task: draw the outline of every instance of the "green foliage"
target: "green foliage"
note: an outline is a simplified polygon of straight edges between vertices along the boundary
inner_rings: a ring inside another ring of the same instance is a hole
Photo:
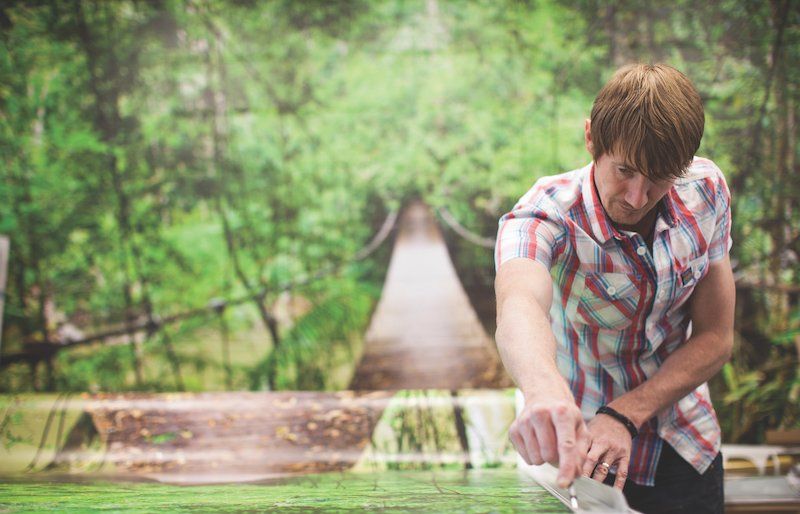
[[[0,421],[0,436],[2,436],[3,446],[5,450],[10,450],[15,446],[20,443],[30,442],[29,438],[24,435],[20,435],[16,434],[16,430],[22,425],[24,415],[22,411],[14,410],[15,405],[9,405],[5,407],[2,419]],[[10,404],[15,402],[8,402]]]
[[[459,455],[463,453],[459,440],[453,408],[448,391],[418,391],[410,390],[397,392],[393,402],[389,404],[381,418],[388,421],[390,436],[383,435],[382,441],[376,441],[373,434],[374,450],[380,454],[391,455],[420,455],[420,459],[402,459],[390,460],[385,464],[388,470],[464,469],[464,463],[456,459],[443,458],[443,455]]]
[[[103,346],[89,351],[75,352],[60,352],[57,356],[55,364],[60,370],[57,376],[57,391],[107,391],[111,392],[124,391],[130,387],[126,377],[132,366],[131,359],[131,350],[126,344],[116,346]]]
[[[786,429],[800,427],[800,364],[796,346],[800,332],[800,317],[796,313],[792,319],[791,328],[768,341],[769,346],[756,367],[745,365],[750,359],[740,354],[724,366],[721,376],[716,385],[722,396],[722,401],[717,404],[724,435],[732,441],[747,440],[762,440],[767,429],[774,428]]]
[[[162,434],[152,435],[148,435],[146,439],[148,443],[156,445],[165,444],[177,438],[178,434],[174,432],[167,432]]]
[[[298,320],[282,340],[279,346],[253,368],[250,374],[250,388],[254,390],[263,389],[270,375],[274,375],[276,389],[301,390],[337,390],[346,389],[351,375],[358,360],[359,349],[368,320],[379,293],[375,288],[363,285],[350,279],[336,280],[336,288],[326,288],[317,298],[312,309]],[[350,365],[344,375],[334,373],[343,363]]]

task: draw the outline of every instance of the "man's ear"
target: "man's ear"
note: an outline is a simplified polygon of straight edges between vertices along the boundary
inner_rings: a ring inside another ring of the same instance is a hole
[[[585,123],[585,145],[588,152],[592,155],[594,154],[593,149],[593,144],[591,138],[591,120],[586,118]]]

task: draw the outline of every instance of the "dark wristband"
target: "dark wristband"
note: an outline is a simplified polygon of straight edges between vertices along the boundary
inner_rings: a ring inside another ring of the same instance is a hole
[[[618,421],[623,424],[630,434],[632,439],[638,435],[638,430],[634,424],[629,418],[608,406],[602,406],[597,410],[596,414],[605,414],[612,417]]]

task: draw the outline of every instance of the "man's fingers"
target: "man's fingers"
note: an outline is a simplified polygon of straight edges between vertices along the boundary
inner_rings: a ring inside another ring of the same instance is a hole
[[[528,465],[532,464],[530,457],[528,454],[527,448],[518,428],[512,427],[509,431],[509,437],[512,443],[517,451],[523,459]]]
[[[572,412],[564,406],[555,410],[553,417],[557,443],[559,470],[558,481],[560,486],[565,487],[579,475],[585,456],[579,452],[580,446],[578,440],[578,434],[579,428],[583,421],[578,410]]]
[[[579,424],[577,433],[578,447],[577,451],[579,456],[581,456],[585,459],[591,446],[592,439],[591,434],[588,429],[585,423],[581,421]]]
[[[600,441],[592,440],[582,468],[582,475],[591,478],[596,466],[598,465],[599,459],[605,452],[607,450],[606,446],[602,445]]]
[[[558,482],[561,487],[566,487],[580,474],[591,440],[591,436],[576,405],[564,404],[537,404],[524,411],[508,432],[512,442],[528,464],[538,465],[547,462],[559,466]]]
[[[549,415],[545,412],[538,416],[534,416],[533,420],[535,424],[535,431],[542,459],[554,465],[558,465],[559,453],[557,445],[557,438],[553,428],[553,424]]]
[[[615,487],[622,490],[625,484],[627,477],[628,473],[629,457],[621,457],[617,465],[617,472],[614,484],[614,488]]]
[[[537,438],[537,434],[533,429],[529,428],[522,431],[522,435],[525,447],[529,456],[530,460],[529,464],[539,465],[543,463],[544,460],[541,454],[541,446]]]
[[[598,459],[598,463],[595,468],[592,478],[602,483],[606,478],[613,461],[613,459],[610,454],[610,452],[606,452],[603,456]]]
[[[585,461],[582,470],[582,475],[586,477],[591,477],[597,464],[597,459],[592,457],[591,452],[590,452]]]

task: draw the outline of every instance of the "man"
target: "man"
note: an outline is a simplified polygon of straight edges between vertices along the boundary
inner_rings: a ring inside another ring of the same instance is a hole
[[[495,251],[498,322],[496,339],[503,362],[524,396],[525,406],[508,432],[522,459],[531,464],[549,462],[559,466],[558,482],[565,487],[578,475],[590,476],[622,489],[632,508],[645,512],[723,512],[720,430],[706,383],[731,356],[735,292],[730,260],[730,194],[722,173],[712,161],[695,157],[703,133],[704,113],[700,97],[686,76],[666,65],[630,65],[619,70],[598,94],[585,127],[585,145],[594,160],[584,168],[539,180],[500,221]]]

